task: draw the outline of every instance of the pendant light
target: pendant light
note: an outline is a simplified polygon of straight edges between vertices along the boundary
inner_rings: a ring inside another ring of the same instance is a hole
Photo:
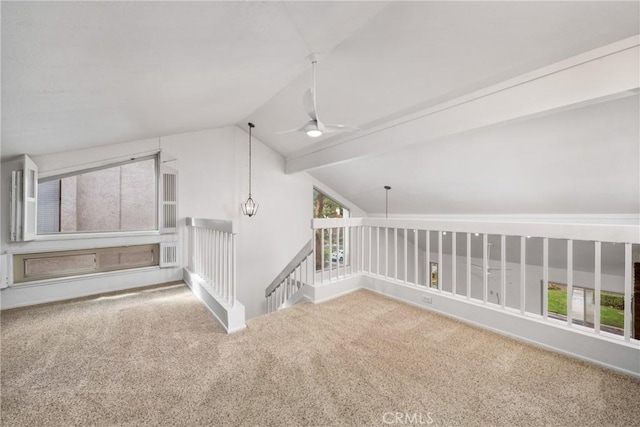
[[[250,122],[248,123],[249,129],[249,192],[248,199],[241,205],[242,213],[246,216],[251,217],[257,214],[258,209],[259,205],[252,199],[251,188],[251,163],[252,157],[251,152],[252,130],[255,126]]]

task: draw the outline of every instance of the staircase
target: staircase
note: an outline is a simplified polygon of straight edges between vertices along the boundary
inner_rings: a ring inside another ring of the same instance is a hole
[[[291,261],[265,290],[267,313],[273,312],[290,306],[302,297],[298,293],[305,285],[313,283],[313,278],[315,266],[313,256],[313,240],[309,240]]]

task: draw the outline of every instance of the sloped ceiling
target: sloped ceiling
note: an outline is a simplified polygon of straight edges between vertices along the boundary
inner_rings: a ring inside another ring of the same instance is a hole
[[[523,122],[501,125],[434,141],[399,151],[364,158],[315,170],[311,174],[328,185],[343,191],[343,195],[369,213],[385,213],[385,185],[389,185],[389,214],[543,214],[608,213],[640,214],[640,112],[638,95]]]
[[[35,155],[232,125],[246,128],[247,120],[256,123],[255,136],[286,158],[333,143],[335,135],[312,139],[300,134],[279,135],[275,132],[300,126],[307,121],[301,98],[310,83],[309,53],[320,53],[317,71],[318,109],[323,122],[356,125],[364,130],[523,73],[640,33],[640,2],[557,2],[2,2],[2,159],[26,152]],[[312,174],[371,212],[381,212],[382,185],[393,185],[392,206],[396,213],[638,212],[637,147],[631,143],[638,133],[637,96],[523,123],[505,125],[398,151],[314,170]]]

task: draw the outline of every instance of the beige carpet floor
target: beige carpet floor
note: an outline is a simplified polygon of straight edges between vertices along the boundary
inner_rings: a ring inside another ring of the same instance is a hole
[[[1,312],[1,422],[2,426],[131,425],[240,426],[374,426],[379,425],[500,426],[539,425],[572,426],[631,426],[640,424],[640,381],[511,340],[365,291],[359,291],[320,305],[305,304],[249,321],[247,330],[228,337],[183,284],[136,292]]]

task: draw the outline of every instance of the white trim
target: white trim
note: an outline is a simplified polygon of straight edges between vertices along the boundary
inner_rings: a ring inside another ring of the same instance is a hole
[[[555,353],[560,354],[596,365],[636,378],[640,379],[640,372],[635,372],[595,359],[569,351],[561,349],[537,340],[530,339],[489,326],[479,322],[470,320],[444,311],[425,306],[421,304],[374,289],[368,287],[364,289],[394,300],[399,301],[424,310],[433,312],[479,328],[511,338],[517,341],[522,342],[536,346]],[[422,291],[422,289],[413,288],[413,290]],[[483,307],[493,309],[487,305]],[[558,325],[547,324],[554,327]],[[511,314],[507,311],[500,312]],[[571,332],[577,332],[574,328]],[[624,344],[617,341],[616,344]]]
[[[153,156],[157,156],[163,151],[159,149],[155,149],[105,159],[82,164],[45,171],[39,174],[39,179],[45,179],[58,176],[63,176],[76,173],[79,174],[84,170],[90,170],[103,168],[107,168],[111,165],[116,165],[120,163],[131,161],[131,157],[141,161],[144,156],[150,158]],[[70,152],[55,153],[52,155],[59,155],[67,153],[74,153],[81,150],[75,150]],[[100,148],[108,148],[111,146],[103,146],[99,147],[93,147],[94,151]],[[51,154],[40,157],[52,156]],[[88,148],[90,151],[92,148]],[[34,157],[38,159],[39,157]]]
[[[193,293],[203,304],[219,323],[223,328],[227,334],[238,332],[246,328],[245,315],[245,309],[243,305],[237,301],[231,306],[211,293],[204,284],[197,274],[192,272],[187,268],[183,268],[183,279]]]
[[[425,288],[420,288],[392,282],[383,278],[365,275],[369,281],[363,281],[363,288],[387,297],[401,301],[417,307],[459,320],[463,322],[559,353],[632,376],[640,379],[640,365],[635,366],[636,371],[612,363],[612,359],[624,360],[627,364],[640,359],[640,341],[625,342],[623,337],[615,335],[596,335],[591,331],[587,330],[583,331],[576,327],[570,328],[563,321],[555,322],[544,321],[540,316],[522,316],[517,312],[509,310],[503,310],[497,305],[485,304],[481,302],[471,301],[443,293],[438,293]],[[521,335],[509,331],[517,321],[531,322],[532,327]],[[617,347],[606,348],[606,355],[602,347],[598,350],[604,355],[601,359],[588,355],[598,343],[612,344]],[[460,304],[461,310],[455,309],[465,314],[455,314],[437,307],[443,305]],[[558,335],[551,338],[549,342],[543,342],[539,338],[547,338],[546,328],[552,328],[560,331]],[[428,294],[432,299],[432,303],[427,306],[423,303],[414,302],[420,300],[421,293]],[[570,344],[563,337],[565,333],[569,334],[584,342]],[[483,314],[476,319],[472,318],[470,307],[481,310]],[[411,300],[396,294],[416,293],[416,297]],[[568,349],[571,347],[585,349],[583,354]],[[386,290],[392,289],[393,294],[377,288],[384,287],[380,284],[387,284]],[[491,324],[498,324],[505,329],[498,328]],[[501,316],[506,316],[510,320],[500,319]],[[626,357],[629,353],[634,356]]]
[[[523,214],[390,214],[388,219],[435,221],[453,221],[476,222],[508,222],[531,223],[551,223],[556,224],[561,223],[584,224],[604,224],[637,225],[640,221],[640,214],[528,214]],[[369,213],[367,218],[385,218],[385,213]]]

